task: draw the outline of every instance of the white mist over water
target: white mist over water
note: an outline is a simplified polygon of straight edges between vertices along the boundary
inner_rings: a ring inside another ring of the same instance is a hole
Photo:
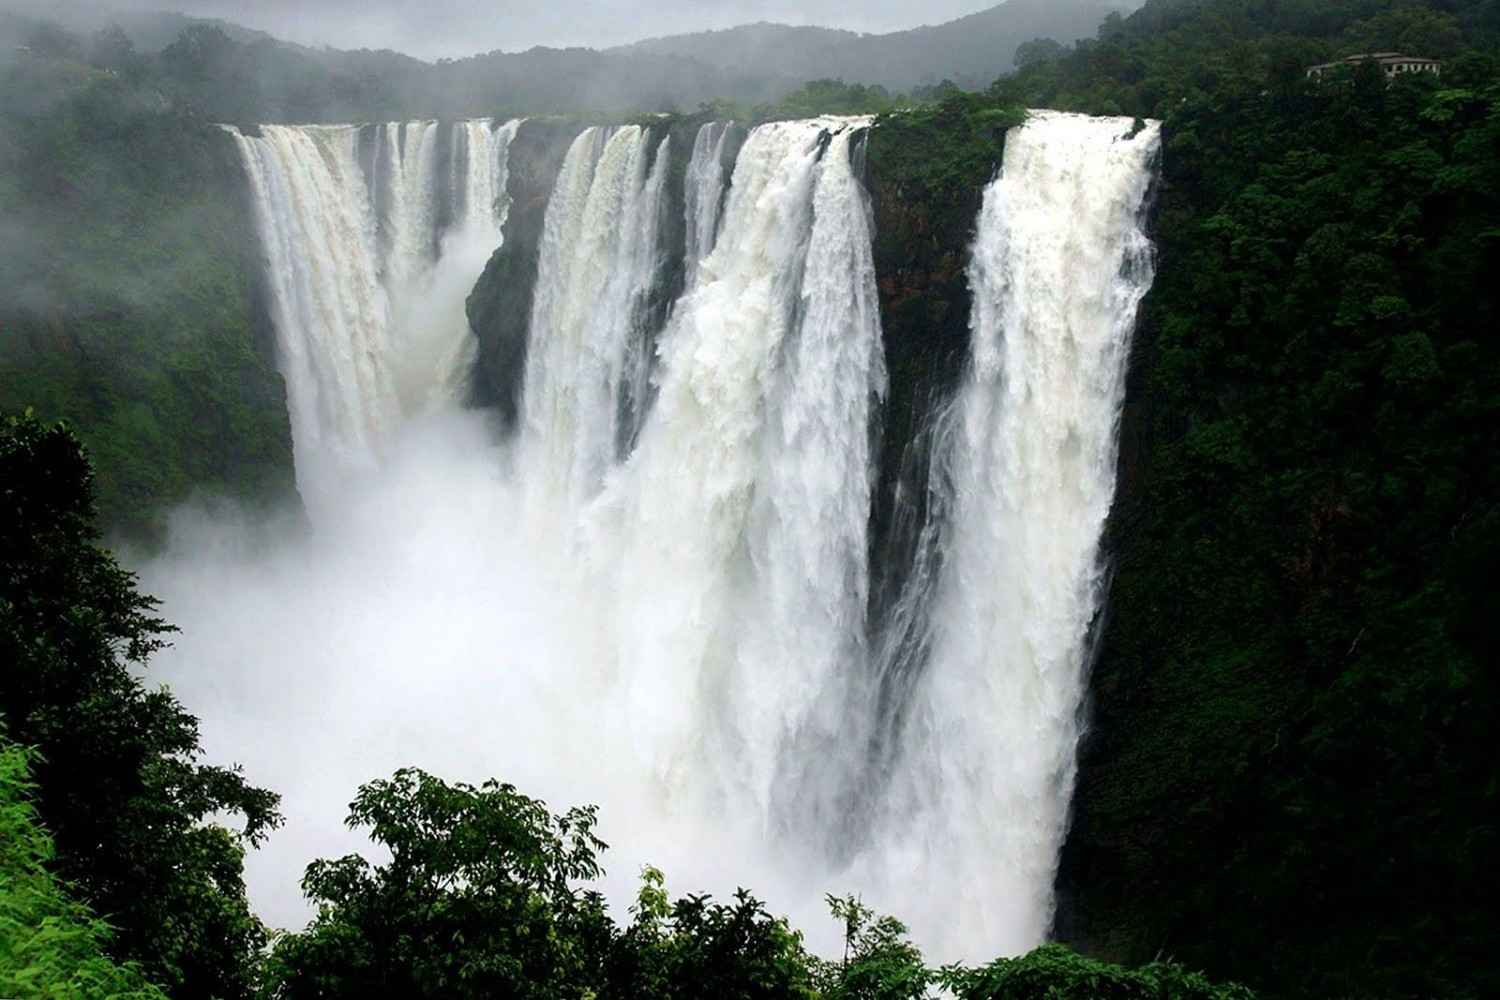
[[[364,847],[340,822],[357,784],[412,763],[458,781],[500,777],[560,808],[589,801],[601,805],[608,892],[622,920],[641,864],[662,866],[675,893],[750,886],[827,948],[839,939],[822,894],[854,891],[908,921],[932,960],[983,959],[1033,946],[1045,934],[1070,785],[1088,628],[1101,600],[1097,544],[1113,491],[1115,426],[1134,311],[1150,280],[1149,247],[1139,228],[1156,128],[1125,140],[1130,122],[1043,115],[1010,136],[1004,173],[987,193],[975,248],[974,364],[939,446],[945,522],[930,534],[943,549],[928,602],[912,612],[932,651],[909,696],[889,775],[872,762],[883,623],[867,623],[869,523],[875,456],[870,433],[885,385],[868,200],[853,165],[867,120],[825,119],[757,127],[739,154],[711,247],[660,334],[645,328],[645,303],[661,271],[659,224],[669,146],[638,127],[586,130],[570,149],[546,212],[519,435],[499,440],[486,416],[445,402],[389,416],[370,462],[352,467],[298,442],[298,475],[328,484],[310,525],[236,526],[233,518],[181,512],[168,554],[145,568],[144,582],[184,631],[157,666],[202,720],[206,748],[282,792],[289,826],[246,861],[255,903],[274,924],[295,925],[308,915],[295,886],[306,861]],[[345,137],[291,129],[286,152],[241,139],[263,216],[269,257],[321,279],[274,284],[283,341],[345,361],[369,331],[337,309],[326,323],[297,296],[316,293],[354,308],[360,289],[386,295],[377,266],[332,272],[304,258],[350,206],[312,198],[320,164],[356,164],[356,139],[309,164],[302,143]],[[451,210],[457,230],[481,230],[504,213],[504,181],[469,182]],[[368,404],[359,373],[320,356],[340,401]],[[461,285],[470,265],[442,248],[431,281]],[[475,168],[482,142],[465,136],[466,173],[498,178],[504,167]],[[319,401],[323,384],[292,386],[305,369],[286,367],[292,397]],[[434,337],[468,332],[434,318]],[[480,135],[508,145],[514,126]]]

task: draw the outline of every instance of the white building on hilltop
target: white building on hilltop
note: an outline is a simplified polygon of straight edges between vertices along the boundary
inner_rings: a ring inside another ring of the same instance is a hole
[[[1393,80],[1402,75],[1413,73],[1429,73],[1440,77],[1442,64],[1439,60],[1390,52],[1355,54],[1336,61],[1310,67],[1307,71],[1308,78],[1320,78],[1329,71],[1342,67],[1355,66],[1369,62],[1377,64],[1388,79]]]

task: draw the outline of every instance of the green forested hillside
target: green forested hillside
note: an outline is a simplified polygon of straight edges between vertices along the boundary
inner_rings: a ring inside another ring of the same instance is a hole
[[[1065,42],[1092,37],[1099,23],[1111,12],[1126,11],[1136,5],[1130,0],[1010,0],[945,23],[883,34],[869,34],[776,24],[763,24],[655,39],[628,46],[623,50],[693,58],[720,69],[728,77],[772,74],[784,81],[800,81],[814,77],[835,77],[901,91],[947,78],[969,89],[983,89],[1000,73],[1010,71],[1017,47],[1041,36]]]
[[[1063,874],[1063,935],[1116,959],[1171,954],[1284,996],[1485,996],[1500,990],[1493,959],[1497,796],[1491,728],[1499,707],[1495,646],[1487,621],[1500,554],[1500,489],[1493,460],[1500,438],[1500,75],[1495,55],[1500,6],[1478,2],[1159,0],[1086,44],[993,87],[994,100],[1165,117],[1167,136],[1156,221],[1160,275],[1145,308],[1125,426],[1121,495],[1111,534],[1117,574],[1093,686],[1092,720]],[[1384,81],[1371,67],[1311,83],[1305,65],[1372,48],[1445,57],[1443,76]]]
[[[73,419],[97,457],[105,519],[113,528],[147,531],[165,507],[201,487],[250,499],[291,488],[290,439],[269,324],[258,312],[259,253],[240,168],[229,138],[197,115],[169,104],[153,84],[101,52],[90,60],[38,55],[0,69],[0,407],[34,407],[41,415]]]

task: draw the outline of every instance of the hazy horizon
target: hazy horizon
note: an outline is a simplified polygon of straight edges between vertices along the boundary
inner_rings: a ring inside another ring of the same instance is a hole
[[[164,12],[229,21],[298,44],[346,49],[389,49],[422,59],[457,58],[493,51],[523,51],[537,46],[607,48],[664,36],[723,29],[763,22],[884,33],[943,23],[998,6],[996,0],[933,0],[918,12],[898,0],[868,0],[855,6],[827,0],[669,0],[646,7],[626,0],[557,0],[545,8],[517,7],[483,10],[464,0],[430,0],[419,5],[397,0],[261,0],[251,6],[237,0],[113,0],[106,4],[60,4],[21,0],[0,5],[40,16],[92,16],[107,21],[112,12]],[[1101,6],[1137,6],[1132,0],[1097,0]]]

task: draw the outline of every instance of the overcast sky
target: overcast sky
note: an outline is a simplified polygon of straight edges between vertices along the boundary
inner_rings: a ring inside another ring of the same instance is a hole
[[[623,0],[257,0],[104,0],[100,7],[175,10],[194,15],[219,17],[305,44],[353,48],[391,48],[425,58],[466,55],[496,49],[515,51],[538,45],[603,47],[660,35],[727,27],[760,20],[831,26],[871,32],[897,30],[944,21],[993,6],[999,0],[854,0],[661,0],[652,3]]]

